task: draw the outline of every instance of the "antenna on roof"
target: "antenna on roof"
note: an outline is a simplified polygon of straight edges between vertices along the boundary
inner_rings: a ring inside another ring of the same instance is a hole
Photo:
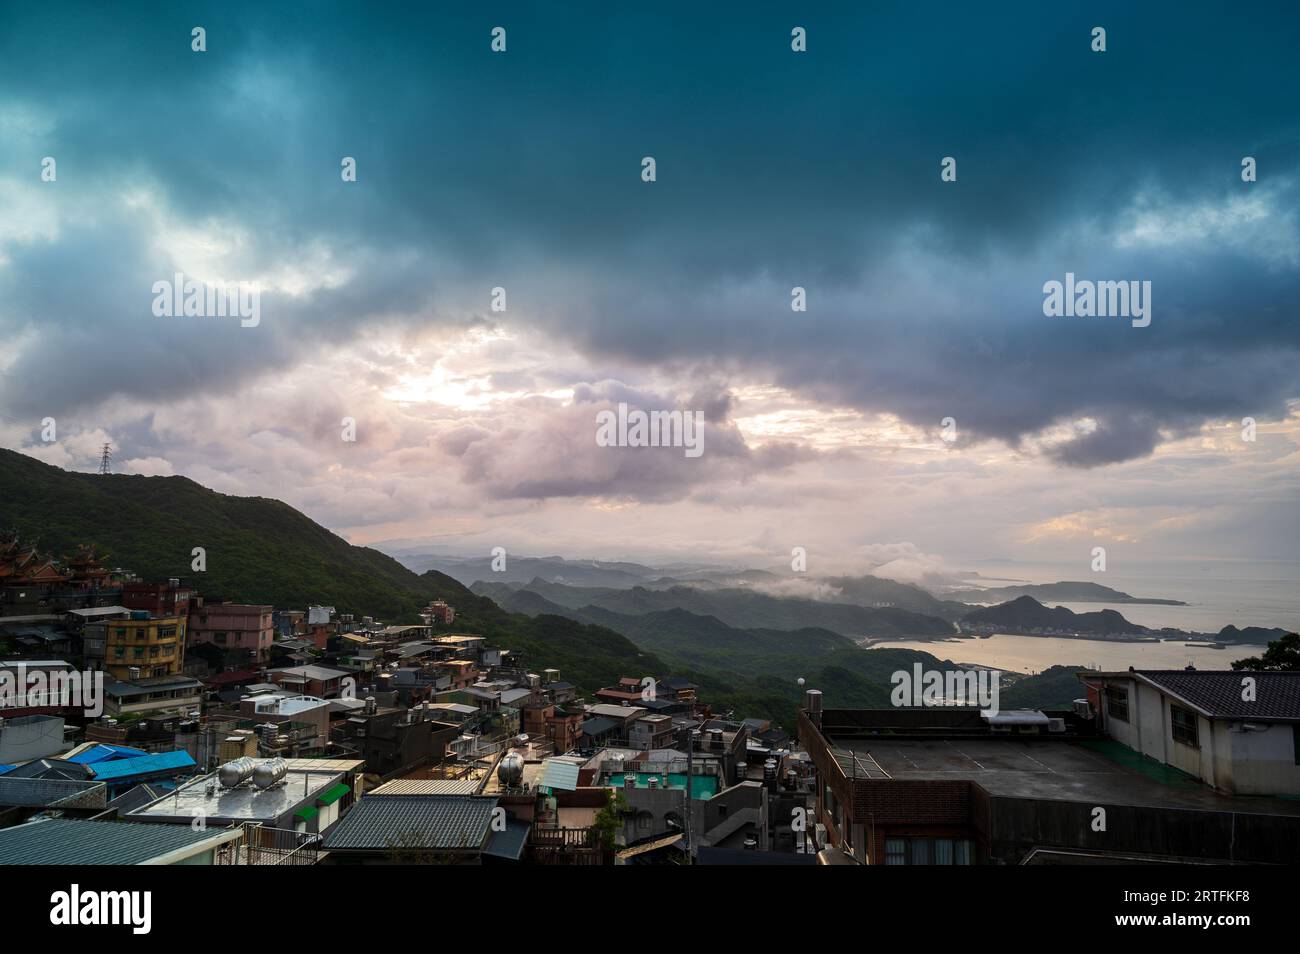
[[[99,474],[106,475],[111,472],[110,467],[112,456],[112,444],[106,441],[102,446]]]

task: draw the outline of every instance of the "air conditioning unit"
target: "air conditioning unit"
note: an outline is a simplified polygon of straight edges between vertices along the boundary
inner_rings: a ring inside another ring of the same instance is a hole
[[[1049,733],[1062,733],[1066,731],[1065,720],[1062,718],[1049,718],[1048,727]]]

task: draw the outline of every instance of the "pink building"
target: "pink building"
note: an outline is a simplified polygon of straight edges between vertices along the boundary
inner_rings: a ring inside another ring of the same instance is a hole
[[[190,610],[187,644],[191,646],[206,643],[217,645],[233,655],[242,655],[246,661],[260,663],[267,661],[274,633],[273,607],[269,605],[251,605],[228,603],[206,603],[201,600]]]

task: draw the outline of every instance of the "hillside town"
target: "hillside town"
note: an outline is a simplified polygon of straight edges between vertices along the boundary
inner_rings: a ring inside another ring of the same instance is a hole
[[[539,659],[458,628],[456,606],[431,600],[414,623],[386,623],[348,607],[251,605],[232,602],[183,579],[141,579],[85,546],[58,560],[9,533],[0,539],[0,863],[281,865],[398,864],[880,864],[1277,863],[1292,861],[1300,844],[1300,676],[1295,672],[1080,671],[1079,699],[1069,711],[908,706],[880,710],[825,707],[818,687],[806,686],[795,727],[715,709],[695,684],[672,673],[628,673],[609,686],[580,687]],[[1238,699],[1242,678],[1250,678],[1255,697]]]
[[[217,864],[291,864],[428,861],[556,864],[724,863],[744,855],[815,864],[812,840],[797,837],[787,820],[813,806],[812,765],[778,725],[713,710],[690,681],[667,673],[629,675],[586,696],[557,670],[456,627],[456,607],[432,600],[414,624],[393,624],[320,605],[295,608],[241,604],[210,596],[182,579],[142,580],[121,569],[107,569],[90,547],[57,561],[10,535],[0,541],[0,672],[15,689],[0,698],[0,860],[27,863],[56,860],[84,826],[114,825],[122,846],[93,861],[133,863],[140,826],[158,826],[188,842],[181,857]],[[102,699],[67,690],[89,674],[102,678]]]

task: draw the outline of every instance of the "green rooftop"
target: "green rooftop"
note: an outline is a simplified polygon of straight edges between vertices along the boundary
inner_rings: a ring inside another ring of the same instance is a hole
[[[684,790],[686,786],[686,773],[670,773],[667,777],[667,785],[664,784],[664,776],[659,773],[615,773],[610,776],[606,786],[620,789],[625,788],[628,776],[633,775],[635,787],[641,789],[649,788],[649,779],[654,778],[659,780],[657,784],[661,788]],[[719,786],[718,777],[711,775],[694,775],[692,781],[691,792],[692,798],[706,800],[717,794]]]

